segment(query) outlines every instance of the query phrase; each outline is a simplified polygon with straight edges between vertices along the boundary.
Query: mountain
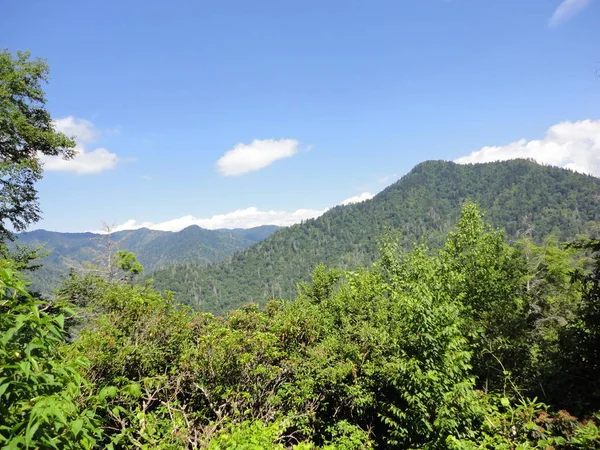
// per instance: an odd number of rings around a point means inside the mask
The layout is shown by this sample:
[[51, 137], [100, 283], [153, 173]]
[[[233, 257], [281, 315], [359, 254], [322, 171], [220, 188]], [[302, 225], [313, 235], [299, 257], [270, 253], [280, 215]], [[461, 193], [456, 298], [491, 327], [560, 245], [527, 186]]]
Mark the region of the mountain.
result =
[[223, 232], [232, 233], [253, 241], [258, 242], [266, 239], [281, 227], [273, 225], [264, 225], [255, 227], [246, 229], [239, 228], [233, 229], [222, 229], [216, 230]]
[[64, 233], [39, 230], [17, 234], [17, 244], [33, 246], [44, 245], [44, 249], [52, 253], [41, 260], [43, 267], [32, 273], [33, 288], [48, 294], [58, 285], [61, 275], [67, 273], [70, 265], [78, 265], [84, 262], [94, 262], [110, 246], [113, 250], [126, 249], [135, 253], [147, 272], [153, 271], [180, 263], [193, 263], [200, 266], [221, 261], [235, 253], [248, 247], [267, 237], [279, 228], [275, 226], [263, 226], [249, 229], [219, 230], [207, 230], [194, 225], [177, 232], [160, 231], [144, 228], [133, 230], [116, 232], [109, 235], [90, 233]]
[[463, 165], [441, 161], [430, 161], [419, 164], [405, 176], [370, 200], [356, 204], [335, 207], [318, 218], [280, 230], [269, 238], [235, 255], [229, 261], [204, 267], [193, 264], [183, 264], [157, 271], [153, 275], [157, 288], [176, 291], [179, 300], [201, 310], [222, 313], [251, 301], [262, 303], [270, 297], [290, 298], [295, 294], [297, 282], [308, 278], [315, 265], [321, 262], [340, 268], [350, 268], [372, 261], [376, 254], [376, 241], [386, 226], [401, 231], [401, 241], [404, 246], [426, 239], [431, 246], [440, 246], [443, 238], [458, 218], [462, 204], [468, 199], [478, 203], [494, 226], [503, 228], [511, 239], [523, 233], [531, 234], [538, 241], [551, 234], [562, 240], [570, 239], [581, 233], [598, 233], [600, 216], [600, 179], [559, 168], [539, 165], [526, 159], [503, 162]]

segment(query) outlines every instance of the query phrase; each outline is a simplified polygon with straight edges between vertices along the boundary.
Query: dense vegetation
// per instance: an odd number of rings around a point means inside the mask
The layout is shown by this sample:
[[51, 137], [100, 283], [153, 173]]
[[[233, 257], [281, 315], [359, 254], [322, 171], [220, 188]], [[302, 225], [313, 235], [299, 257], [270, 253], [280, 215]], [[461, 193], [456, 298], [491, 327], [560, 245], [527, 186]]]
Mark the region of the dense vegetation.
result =
[[379, 257], [374, 264], [349, 272], [317, 266], [309, 283], [302, 284], [294, 301], [270, 301], [262, 311], [251, 305], [222, 318], [177, 306], [172, 295], [161, 295], [151, 286], [131, 283], [140, 266], [124, 251], [116, 263], [123, 275], [113, 282], [98, 275], [71, 275], [60, 290], [60, 302], [49, 303], [34, 299], [9, 261], [3, 261], [0, 273], [0, 373], [0, 444], [9, 448], [67, 448], [166, 449], [195, 448], [306, 449], [429, 448], [433, 449], [560, 448], [591, 449], [600, 447], [599, 409], [598, 362], [600, 343], [600, 241], [582, 239], [566, 247], [551, 241], [539, 246], [526, 238], [510, 246], [502, 234], [485, 225], [475, 204], [467, 204], [457, 225], [436, 253], [421, 245], [403, 252], [390, 235], [379, 242]]
[[313, 268], [321, 262], [340, 268], [355, 268], [373, 261], [377, 253], [376, 239], [387, 226], [401, 231], [401, 246], [405, 249], [424, 239], [434, 248], [439, 248], [447, 232], [456, 221], [463, 201], [472, 200], [479, 204], [493, 225], [505, 229], [510, 240], [522, 235], [529, 235], [538, 243], [550, 234], [561, 240], [571, 239], [581, 233], [595, 234], [599, 231], [600, 209], [600, 179], [553, 167], [542, 166], [530, 161], [519, 160], [487, 164], [461, 165], [448, 162], [431, 161], [420, 164], [400, 180], [383, 191], [372, 200], [353, 205], [336, 207], [316, 219], [284, 229], [264, 241], [234, 256], [231, 261], [207, 267], [190, 264], [177, 265], [151, 274], [158, 288], [173, 290], [179, 300], [201, 310], [222, 313], [251, 301], [263, 303], [270, 297], [292, 298], [295, 294], [297, 282], [307, 281]]
[[134, 252], [147, 271], [152, 271], [181, 263], [193, 263], [201, 265], [219, 262], [267, 237], [279, 228], [275, 226], [263, 226], [247, 229], [222, 230], [214, 231], [203, 229], [197, 226], [191, 226], [178, 232], [169, 232], [146, 229], [133, 230], [116, 232], [106, 235], [91, 233], [63, 233], [38, 230], [17, 234], [16, 244], [30, 248], [43, 247], [44, 257], [38, 261], [43, 266], [31, 274], [32, 289], [47, 295], [51, 294], [58, 286], [62, 277], [75, 267], [82, 269], [90, 263], [97, 269], [107, 260], [106, 256], [119, 250], [128, 250]]

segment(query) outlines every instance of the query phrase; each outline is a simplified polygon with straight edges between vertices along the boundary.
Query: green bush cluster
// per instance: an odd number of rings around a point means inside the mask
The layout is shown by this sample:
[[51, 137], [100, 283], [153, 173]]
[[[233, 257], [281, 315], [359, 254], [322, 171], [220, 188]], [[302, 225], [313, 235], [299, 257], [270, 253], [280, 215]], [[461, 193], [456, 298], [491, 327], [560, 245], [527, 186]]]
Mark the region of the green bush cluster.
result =
[[2, 335], [0, 359], [0, 441], [5, 448], [214, 449], [367, 449], [374, 448], [475, 449], [558, 448], [590, 449], [599, 447], [597, 365], [599, 249], [596, 241], [583, 239], [566, 248], [551, 240], [540, 246], [525, 239], [513, 245], [485, 222], [475, 204], [465, 204], [460, 219], [439, 252], [420, 244], [410, 251], [401, 251], [396, 238], [389, 233], [379, 240], [379, 257], [374, 264], [352, 271], [316, 266], [310, 282], [300, 284], [294, 301], [275, 300], [260, 308], [252, 303], [223, 317], [193, 311], [177, 303], [171, 293], [159, 294], [150, 283], [136, 284], [132, 278], [142, 269], [130, 254], [119, 267], [125, 273], [114, 280], [71, 274], [60, 291], [60, 302], [49, 303], [32, 298], [19, 274], [5, 261], [0, 272], [0, 323]]

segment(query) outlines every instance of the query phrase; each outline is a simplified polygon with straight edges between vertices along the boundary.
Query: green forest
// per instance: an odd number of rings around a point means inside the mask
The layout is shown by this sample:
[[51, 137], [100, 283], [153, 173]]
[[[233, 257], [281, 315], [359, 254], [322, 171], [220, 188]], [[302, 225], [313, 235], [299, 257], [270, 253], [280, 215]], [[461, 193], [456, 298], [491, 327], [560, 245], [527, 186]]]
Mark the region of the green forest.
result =
[[[13, 244], [14, 237], [42, 218], [35, 184], [44, 176], [39, 154], [73, 157], [74, 140], [53, 130], [42, 87], [50, 72], [45, 62], [26, 53], [1, 52], [0, 58], [0, 448], [7, 449], [357, 449], [600, 449], [600, 300], [599, 179], [525, 161], [464, 166], [440, 162], [425, 162], [371, 201], [333, 209], [320, 218], [281, 230], [222, 264], [202, 269], [185, 265], [147, 277], [137, 255], [123, 248], [108, 254], [108, 270], [70, 271], [52, 297], [35, 293], [28, 281], [41, 265], [39, 248]], [[166, 275], [190, 289], [164, 287]]]
[[486, 164], [464, 165], [441, 161], [428, 161], [420, 164], [409, 173], [367, 202], [333, 208], [320, 217], [281, 230], [269, 238], [221, 263], [207, 267], [188, 263], [173, 266], [151, 273], [157, 288], [176, 291], [178, 300], [201, 310], [221, 314], [250, 302], [264, 303], [270, 298], [292, 298], [296, 293], [297, 282], [308, 281], [313, 268], [320, 262], [341, 269], [353, 269], [373, 262], [377, 254], [377, 238], [388, 228], [399, 232], [400, 245], [405, 250], [424, 241], [432, 248], [439, 248], [458, 219], [462, 204], [466, 201], [476, 201], [493, 226], [504, 229], [510, 241], [529, 235], [537, 244], [552, 236], [561, 241], [573, 239], [579, 234], [596, 235], [600, 229], [599, 179], [555, 167], [543, 166], [524, 159]]
[[128, 250], [134, 252], [146, 271], [151, 272], [177, 264], [192, 262], [199, 266], [222, 261], [230, 257], [235, 253], [265, 239], [277, 230], [277, 226], [263, 226], [246, 229], [220, 230], [206, 230], [194, 225], [176, 232], [161, 231], [145, 228], [107, 233], [65, 233], [36, 230], [17, 234], [14, 246], [18, 245], [27, 247], [40, 248], [39, 269], [31, 273], [32, 289], [45, 295], [52, 295], [53, 291], [59, 286], [61, 278], [73, 268], [108, 271], [106, 256], [119, 250]]

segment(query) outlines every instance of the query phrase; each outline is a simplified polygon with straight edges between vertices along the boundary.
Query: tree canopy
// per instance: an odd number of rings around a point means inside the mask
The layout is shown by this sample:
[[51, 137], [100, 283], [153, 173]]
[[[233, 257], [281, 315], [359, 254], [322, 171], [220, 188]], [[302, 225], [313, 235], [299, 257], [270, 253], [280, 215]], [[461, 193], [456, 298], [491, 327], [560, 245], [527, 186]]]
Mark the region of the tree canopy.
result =
[[46, 107], [46, 99], [42, 84], [48, 81], [49, 66], [39, 58], [32, 59], [28, 52], [18, 52], [13, 56], [9, 51], [5, 50], [0, 53], [0, 239], [4, 240], [13, 236], [13, 231], [21, 231], [40, 219], [40, 211], [35, 184], [42, 176], [42, 166], [38, 155], [73, 157], [75, 142], [70, 138], [55, 130], [51, 116]]

